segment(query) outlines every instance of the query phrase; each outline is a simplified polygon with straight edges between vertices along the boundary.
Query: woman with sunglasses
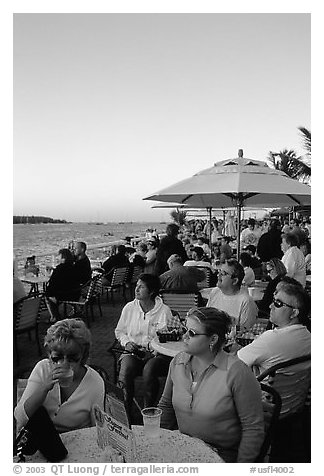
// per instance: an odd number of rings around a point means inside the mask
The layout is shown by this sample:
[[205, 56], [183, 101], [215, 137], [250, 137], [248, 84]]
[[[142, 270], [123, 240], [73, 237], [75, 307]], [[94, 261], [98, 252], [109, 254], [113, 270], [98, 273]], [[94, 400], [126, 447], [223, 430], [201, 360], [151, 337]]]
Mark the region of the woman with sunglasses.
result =
[[183, 433], [199, 438], [212, 446], [226, 462], [253, 462], [257, 456], [264, 437], [264, 428], [260, 386], [253, 374], [236, 356], [227, 353], [222, 350], [232, 321], [226, 313], [215, 308], [201, 307], [189, 310], [186, 321], [186, 331], [184, 338], [185, 351], [178, 354], [171, 362], [163, 394], [158, 406], [163, 410], [161, 426], [170, 429], [178, 429]]
[[266, 271], [268, 275], [270, 280], [265, 290], [262, 300], [256, 302], [259, 309], [264, 313], [267, 318], [270, 312], [270, 306], [272, 302], [274, 293], [277, 285], [287, 273], [285, 266], [279, 258], [274, 257], [266, 263]]
[[[28, 380], [27, 386], [15, 410], [18, 430], [25, 425], [41, 405], [46, 409], [56, 428], [60, 433], [85, 427], [94, 426], [95, 422], [92, 413], [92, 404], [98, 404], [102, 409], [104, 402], [104, 382], [100, 375], [93, 369], [86, 364], [89, 354], [91, 342], [90, 332], [83, 321], [78, 319], [64, 319], [49, 327], [46, 334], [44, 344], [48, 357], [37, 363]], [[73, 377], [68, 385], [63, 381], [68, 372], [73, 373]]]

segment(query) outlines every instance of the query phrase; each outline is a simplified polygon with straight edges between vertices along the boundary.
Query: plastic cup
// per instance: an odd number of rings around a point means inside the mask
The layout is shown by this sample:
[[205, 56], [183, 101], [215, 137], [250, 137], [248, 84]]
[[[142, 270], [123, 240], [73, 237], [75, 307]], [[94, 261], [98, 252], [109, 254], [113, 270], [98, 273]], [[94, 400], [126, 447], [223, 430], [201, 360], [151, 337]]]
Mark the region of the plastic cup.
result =
[[[70, 367], [66, 367], [64, 372], [59, 378], [59, 385], [63, 388], [69, 387], [72, 385], [74, 373], [72, 368]], [[55, 368], [61, 368], [61, 365], [54, 364]]]
[[144, 408], [141, 412], [143, 417], [144, 431], [145, 435], [152, 438], [157, 437], [160, 435], [160, 421], [162, 413], [162, 410], [158, 408], [154, 407], [146, 407], [148, 408]]

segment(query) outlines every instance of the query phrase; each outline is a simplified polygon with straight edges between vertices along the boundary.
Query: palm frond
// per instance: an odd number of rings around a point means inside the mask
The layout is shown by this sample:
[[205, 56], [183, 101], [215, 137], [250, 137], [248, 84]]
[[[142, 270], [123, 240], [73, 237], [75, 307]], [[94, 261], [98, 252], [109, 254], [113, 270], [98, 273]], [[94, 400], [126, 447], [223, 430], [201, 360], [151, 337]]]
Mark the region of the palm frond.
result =
[[311, 154], [311, 131], [304, 127], [299, 127], [298, 129], [301, 133], [302, 138], [304, 147], [308, 154]]

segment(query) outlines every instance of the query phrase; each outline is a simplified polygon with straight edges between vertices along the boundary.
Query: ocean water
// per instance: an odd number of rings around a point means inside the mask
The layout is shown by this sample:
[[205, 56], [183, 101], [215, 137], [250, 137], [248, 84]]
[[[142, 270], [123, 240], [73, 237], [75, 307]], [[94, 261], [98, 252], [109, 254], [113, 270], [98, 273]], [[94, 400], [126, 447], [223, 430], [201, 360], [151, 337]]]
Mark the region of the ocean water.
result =
[[129, 236], [136, 237], [145, 236], [146, 230], [150, 228], [156, 229], [158, 233], [163, 233], [167, 224], [161, 223], [146, 222], [116, 223], [112, 223], [103, 224], [85, 223], [57, 224], [17, 224], [13, 225], [13, 246], [15, 255], [18, 260], [24, 257], [34, 255], [38, 255], [46, 253], [50, 255], [57, 254], [58, 250], [68, 246], [69, 241], [83, 241], [90, 245], [105, 243], [111, 243]]

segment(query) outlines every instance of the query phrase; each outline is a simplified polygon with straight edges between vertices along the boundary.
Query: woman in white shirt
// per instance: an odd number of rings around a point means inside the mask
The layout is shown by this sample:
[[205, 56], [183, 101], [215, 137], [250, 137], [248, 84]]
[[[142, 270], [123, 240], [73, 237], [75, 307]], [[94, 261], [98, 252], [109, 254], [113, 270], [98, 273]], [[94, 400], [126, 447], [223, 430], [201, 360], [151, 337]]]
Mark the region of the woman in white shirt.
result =
[[167, 374], [170, 360], [167, 356], [152, 353], [150, 343], [156, 335], [156, 331], [168, 327], [180, 327], [180, 321], [172, 316], [170, 308], [166, 306], [158, 295], [160, 288], [160, 278], [155, 275], [143, 273], [139, 277], [135, 290], [135, 299], [125, 305], [114, 333], [124, 350], [119, 360], [120, 366], [118, 380], [119, 386], [123, 388], [126, 408], [131, 420], [131, 407], [134, 394], [134, 379], [143, 373], [144, 387], [144, 406], [153, 406], [157, 398], [159, 387], [158, 376]]

